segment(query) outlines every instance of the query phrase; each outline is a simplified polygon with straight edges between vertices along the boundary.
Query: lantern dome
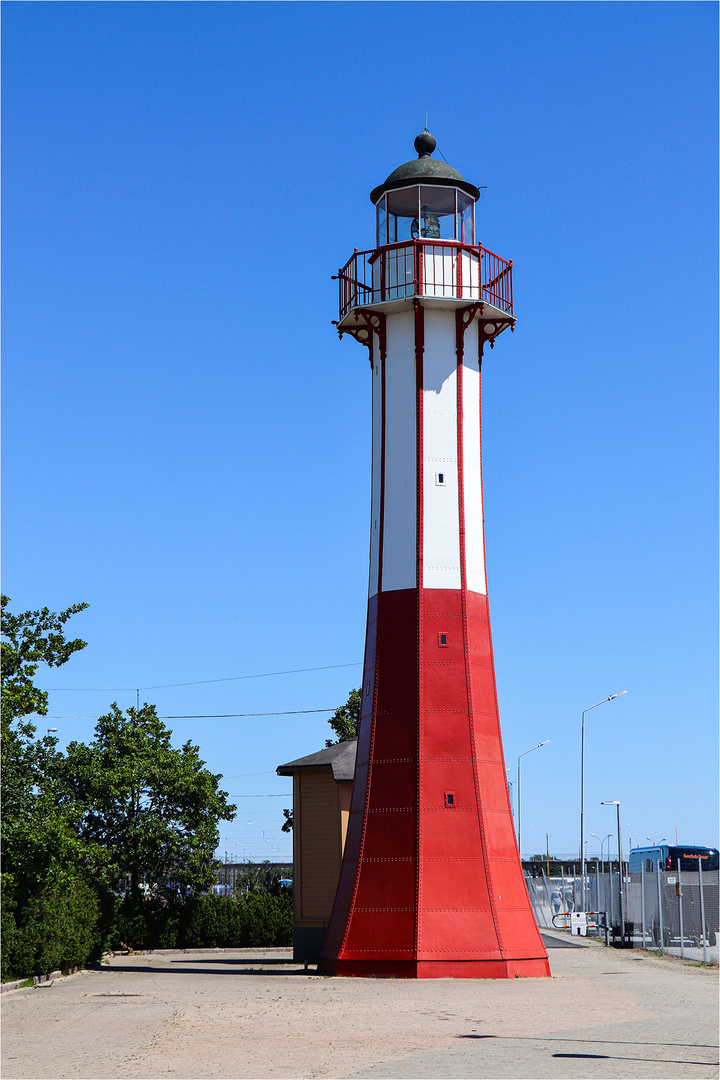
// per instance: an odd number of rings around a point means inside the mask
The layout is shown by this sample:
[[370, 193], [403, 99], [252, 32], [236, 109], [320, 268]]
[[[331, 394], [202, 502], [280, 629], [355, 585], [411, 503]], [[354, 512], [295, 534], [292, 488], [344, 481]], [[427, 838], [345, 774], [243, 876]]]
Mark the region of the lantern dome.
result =
[[418, 158], [402, 164], [392, 172], [383, 183], [375, 188], [370, 194], [371, 201], [376, 204], [385, 192], [417, 183], [430, 184], [434, 186], [450, 186], [458, 188], [468, 194], [476, 201], [479, 196], [479, 189], [464, 179], [460, 173], [446, 163], [432, 158], [432, 153], [436, 146], [436, 140], [426, 129], [415, 138], [414, 146], [418, 153]]

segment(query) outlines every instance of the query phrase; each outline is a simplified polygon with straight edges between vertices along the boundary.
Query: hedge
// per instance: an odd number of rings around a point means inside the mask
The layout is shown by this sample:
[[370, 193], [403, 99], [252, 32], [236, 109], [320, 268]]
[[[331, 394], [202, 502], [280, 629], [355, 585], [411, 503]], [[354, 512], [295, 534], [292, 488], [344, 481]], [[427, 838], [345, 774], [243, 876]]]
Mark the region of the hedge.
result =
[[88, 963], [100, 957], [102, 949], [102, 904], [98, 890], [80, 873], [66, 871], [47, 880], [36, 893], [20, 905], [14, 896], [12, 879], [4, 875], [2, 913], [2, 982], [37, 975], [73, 966], [85, 967]]
[[124, 899], [118, 903], [113, 925], [107, 938], [107, 947], [117, 950], [126, 946], [137, 950], [160, 948], [229, 948], [291, 946], [293, 933], [293, 909], [292, 896], [287, 894], [277, 896], [266, 893], [251, 893], [241, 899], [210, 895], [166, 902], [151, 900], [136, 904]]
[[75, 966], [83, 967], [100, 958], [103, 949], [118, 951], [126, 947], [134, 949], [280, 947], [291, 946], [293, 933], [293, 906], [291, 894], [250, 893], [241, 899], [211, 895], [164, 901], [156, 899], [133, 903], [104, 892], [82, 876], [65, 874], [47, 883], [21, 907], [14, 900], [11, 879], [4, 879], [2, 914], [2, 982]]

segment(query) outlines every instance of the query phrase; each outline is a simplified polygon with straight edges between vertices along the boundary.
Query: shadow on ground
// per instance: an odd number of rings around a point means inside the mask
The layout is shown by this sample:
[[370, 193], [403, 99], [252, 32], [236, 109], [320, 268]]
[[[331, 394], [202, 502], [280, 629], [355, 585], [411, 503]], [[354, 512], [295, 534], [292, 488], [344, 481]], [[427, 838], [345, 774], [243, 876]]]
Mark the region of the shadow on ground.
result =
[[[570, 1039], [543, 1035], [539, 1038], [530, 1036], [499, 1036], [491, 1034], [464, 1034], [456, 1037], [460, 1039], [493, 1039], [512, 1041], [521, 1041], [545, 1044], [555, 1042], [571, 1042], [589, 1045], [596, 1043], [607, 1047], [612, 1045], [637, 1047], [641, 1046], [662, 1047], [676, 1047], [688, 1051], [708, 1049], [715, 1050], [715, 1046], [711, 1044], [688, 1044], [673, 1042], [647, 1042], [614, 1040]], [[623, 1061], [642, 1061], [656, 1063], [660, 1061], [664, 1064], [697, 1065], [715, 1067], [717, 1062], [700, 1061], [689, 1058], [680, 1059], [652, 1058], [633, 1056], [623, 1056], [612, 1054], [573, 1052], [554, 1052], [551, 1057], [559, 1059], [599, 1059]]]
[[200, 966], [192, 966], [192, 961], [173, 960], [168, 963], [178, 966], [133, 963], [127, 964], [94, 965], [92, 970], [105, 973], [153, 973], [171, 975], [186, 975], [193, 974], [219, 976], [238, 975], [316, 975], [315, 969], [305, 969], [294, 960], [256, 959], [251, 958], [246, 960], [219, 959], [203, 960]]

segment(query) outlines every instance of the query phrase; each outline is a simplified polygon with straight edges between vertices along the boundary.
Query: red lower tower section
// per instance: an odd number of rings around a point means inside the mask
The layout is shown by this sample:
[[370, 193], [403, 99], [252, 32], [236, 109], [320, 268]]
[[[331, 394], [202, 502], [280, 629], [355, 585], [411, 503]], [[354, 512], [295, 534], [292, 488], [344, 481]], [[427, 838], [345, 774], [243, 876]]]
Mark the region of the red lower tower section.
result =
[[406, 589], [381, 593], [370, 599], [363, 689], [364, 699], [351, 810], [344, 859], [335, 905], [317, 969], [322, 973], [355, 976], [512, 978], [550, 975], [549, 964], [528, 897], [514, 833], [499, 725], [487, 599], [482, 594], [461, 590]]

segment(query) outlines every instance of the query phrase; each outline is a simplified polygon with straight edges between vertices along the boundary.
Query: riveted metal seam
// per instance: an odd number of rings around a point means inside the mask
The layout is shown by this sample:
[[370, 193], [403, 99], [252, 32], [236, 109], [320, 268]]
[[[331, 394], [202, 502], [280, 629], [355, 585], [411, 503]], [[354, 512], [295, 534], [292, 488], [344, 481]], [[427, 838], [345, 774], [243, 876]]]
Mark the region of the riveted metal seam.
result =
[[416, 854], [415, 879], [414, 956], [418, 955], [421, 929], [420, 925], [422, 896], [421, 856], [422, 850], [422, 816], [419, 812], [423, 795], [423, 771], [422, 763], [423, 741], [423, 726], [422, 722], [424, 697], [423, 658], [423, 528], [424, 501], [423, 497], [424, 471], [423, 453], [424, 447], [423, 416], [424, 370], [424, 310], [416, 297], [414, 301], [414, 328], [416, 383], [416, 539], [417, 543], [416, 560], [417, 620], [417, 684], [416, 749], [418, 760], [416, 787]]

